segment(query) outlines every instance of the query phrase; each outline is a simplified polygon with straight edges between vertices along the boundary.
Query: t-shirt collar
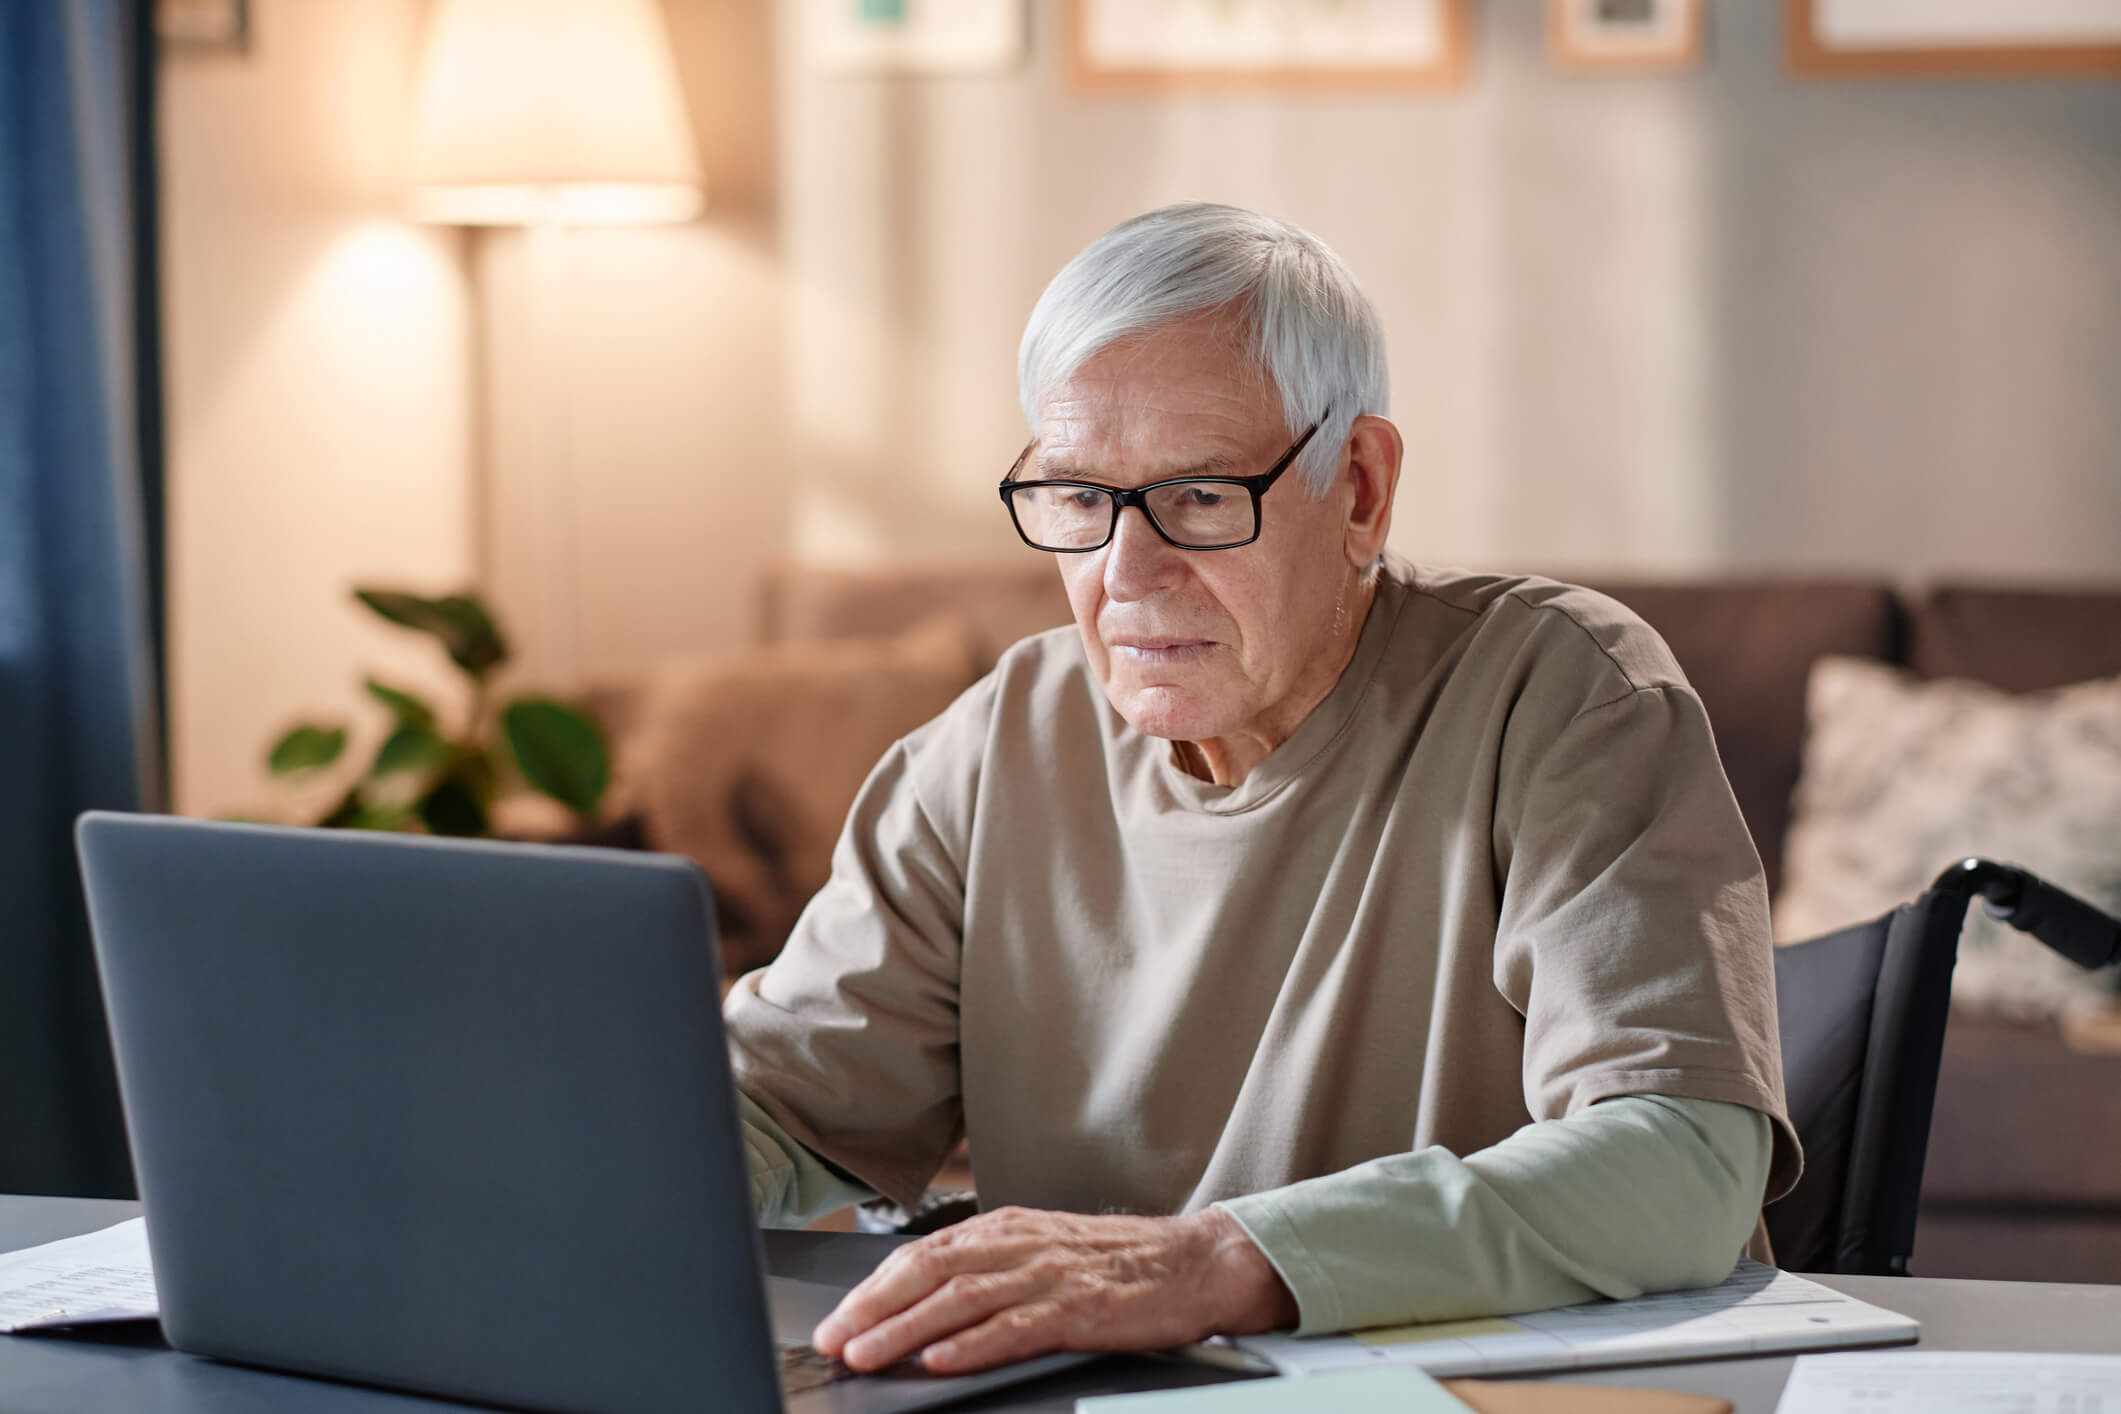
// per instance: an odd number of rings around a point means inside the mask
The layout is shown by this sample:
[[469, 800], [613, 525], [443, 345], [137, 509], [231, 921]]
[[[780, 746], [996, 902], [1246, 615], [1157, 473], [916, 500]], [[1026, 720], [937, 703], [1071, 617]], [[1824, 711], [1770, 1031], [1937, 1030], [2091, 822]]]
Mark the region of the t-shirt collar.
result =
[[[1301, 776], [1341, 738], [1355, 716], [1391, 638], [1405, 595], [1404, 574], [1395, 574], [1391, 559], [1377, 573], [1377, 583], [1355, 650], [1332, 690], [1292, 733], [1234, 787], [1196, 778], [1179, 764], [1175, 744], [1159, 743], [1152, 751], [1161, 782], [1180, 805], [1209, 813], [1234, 814], [1257, 807]], [[1122, 725], [1121, 731], [1133, 735], [1133, 729]]]

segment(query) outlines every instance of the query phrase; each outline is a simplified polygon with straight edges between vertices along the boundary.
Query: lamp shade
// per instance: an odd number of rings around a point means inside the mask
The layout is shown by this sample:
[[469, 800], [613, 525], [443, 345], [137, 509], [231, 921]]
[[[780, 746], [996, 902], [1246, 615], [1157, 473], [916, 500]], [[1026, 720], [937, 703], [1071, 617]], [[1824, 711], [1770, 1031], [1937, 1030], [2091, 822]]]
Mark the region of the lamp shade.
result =
[[654, 0], [442, 0], [432, 18], [419, 82], [412, 163], [415, 213], [424, 220], [455, 224], [600, 224], [686, 221], [697, 215], [702, 205], [701, 175], [664, 26]]

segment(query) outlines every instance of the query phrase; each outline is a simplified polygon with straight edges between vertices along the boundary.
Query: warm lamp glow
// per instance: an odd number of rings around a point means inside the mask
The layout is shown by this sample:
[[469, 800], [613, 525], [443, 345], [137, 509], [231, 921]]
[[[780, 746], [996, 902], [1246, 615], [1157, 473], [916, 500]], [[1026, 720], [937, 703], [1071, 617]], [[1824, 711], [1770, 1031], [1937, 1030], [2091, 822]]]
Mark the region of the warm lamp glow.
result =
[[683, 222], [697, 216], [702, 204], [700, 172], [664, 27], [653, 0], [443, 0], [433, 19], [423, 63], [414, 131], [414, 207], [421, 220], [460, 224]]

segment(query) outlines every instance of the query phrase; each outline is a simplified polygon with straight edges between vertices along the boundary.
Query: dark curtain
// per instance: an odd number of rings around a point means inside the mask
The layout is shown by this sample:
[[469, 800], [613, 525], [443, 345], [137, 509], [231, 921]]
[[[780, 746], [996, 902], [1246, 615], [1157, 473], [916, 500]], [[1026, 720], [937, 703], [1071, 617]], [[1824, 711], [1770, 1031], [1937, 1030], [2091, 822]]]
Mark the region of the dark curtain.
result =
[[0, 1192], [129, 1197], [132, 1184], [71, 838], [72, 819], [84, 808], [160, 808], [159, 646], [160, 444], [153, 277], [152, 68], [146, 0], [0, 0]]

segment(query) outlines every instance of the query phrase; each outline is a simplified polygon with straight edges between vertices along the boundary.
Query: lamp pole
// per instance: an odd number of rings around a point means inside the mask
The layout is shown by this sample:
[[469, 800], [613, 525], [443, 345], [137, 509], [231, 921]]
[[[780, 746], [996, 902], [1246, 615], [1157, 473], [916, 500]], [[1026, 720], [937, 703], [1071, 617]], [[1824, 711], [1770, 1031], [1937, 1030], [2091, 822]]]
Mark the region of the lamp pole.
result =
[[[689, 222], [704, 206], [701, 173], [663, 20], [655, 0], [442, 0], [431, 18], [419, 79], [412, 165], [413, 205], [420, 220], [475, 227], [523, 227], [531, 420], [537, 426], [524, 529], [536, 582], [522, 600], [529, 618], [520, 648], [532, 672], [554, 687], [577, 687], [583, 663], [575, 444], [579, 390], [570, 335], [577, 289], [579, 226]], [[493, 424], [501, 400], [497, 390], [491, 249], [474, 247], [482, 358], [474, 371], [484, 421], [478, 472], [479, 574], [492, 579], [507, 526], [497, 507], [503, 495]]]

